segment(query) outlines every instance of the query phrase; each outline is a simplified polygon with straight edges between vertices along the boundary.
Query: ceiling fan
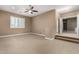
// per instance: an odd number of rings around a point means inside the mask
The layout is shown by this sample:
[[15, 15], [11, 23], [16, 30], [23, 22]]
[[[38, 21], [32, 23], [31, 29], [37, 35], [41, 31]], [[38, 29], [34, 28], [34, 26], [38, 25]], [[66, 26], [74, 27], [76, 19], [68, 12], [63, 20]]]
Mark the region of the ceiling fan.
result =
[[29, 5], [29, 9], [25, 9], [25, 13], [28, 12], [31, 14], [35, 13], [33, 12], [38, 12], [38, 11], [33, 9], [35, 8], [31, 5]]

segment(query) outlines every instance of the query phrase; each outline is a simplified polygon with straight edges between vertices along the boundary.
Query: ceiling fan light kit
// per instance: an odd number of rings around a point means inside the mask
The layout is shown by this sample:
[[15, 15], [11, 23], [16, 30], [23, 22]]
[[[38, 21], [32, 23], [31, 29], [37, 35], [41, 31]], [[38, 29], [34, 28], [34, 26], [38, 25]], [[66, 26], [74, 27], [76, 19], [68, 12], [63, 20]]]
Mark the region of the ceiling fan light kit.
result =
[[29, 5], [29, 9], [25, 9], [25, 13], [28, 12], [29, 14], [33, 14], [34, 12], [38, 12], [38, 11], [33, 9], [35, 8], [31, 5]]

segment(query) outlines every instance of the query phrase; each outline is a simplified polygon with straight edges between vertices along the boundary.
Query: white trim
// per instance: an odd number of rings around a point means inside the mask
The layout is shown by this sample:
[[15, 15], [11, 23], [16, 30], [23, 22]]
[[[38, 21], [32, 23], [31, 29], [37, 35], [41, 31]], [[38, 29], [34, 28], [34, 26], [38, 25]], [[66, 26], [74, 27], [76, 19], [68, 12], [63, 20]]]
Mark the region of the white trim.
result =
[[45, 37], [45, 39], [49, 40], [53, 40], [54, 38]]
[[73, 17], [77, 17], [77, 15], [73, 15], [75, 16], [68, 16], [60, 17], [63, 19], [72, 18]]
[[60, 35], [63, 31], [63, 19], [65, 19], [75, 17], [79, 17], [76, 15], [74, 16], [69, 16], [61, 17], [60, 20]]
[[64, 32], [63, 31], [63, 24], [62, 20], [64, 19], [60, 18], [60, 33]]
[[6, 35], [0, 36], [0, 38], [9, 37], [20, 35], [31, 34], [39, 35], [42, 36], [46, 36], [44, 34], [32, 33], [19, 33], [21, 34], [16, 34]]
[[43, 34], [33, 33], [21, 33], [19, 34], [14, 34], [8, 35], [0, 36], [0, 38], [3, 38], [15, 36], [28, 34], [33, 34], [41, 36], [44, 36], [46, 40], [53, 40], [54, 38], [45, 37], [47, 36]]
[[77, 16], [77, 37], [79, 34], [79, 13]]
[[31, 33], [19, 33], [21, 34], [16, 34], [6, 35], [0, 36], [0, 38], [9, 37], [21, 35], [29, 34]]
[[57, 13], [57, 9], [56, 12], [56, 16], [55, 14], [56, 18], [56, 33], [58, 33], [58, 19], [59, 21], [58, 17], [59, 19], [59, 14]]
[[56, 31], [58, 34], [58, 21], [59, 19], [57, 17], [56, 22]]
[[54, 38], [45, 37], [47, 36], [43, 34], [34, 33], [30, 33], [33, 34], [43, 36], [44, 36], [46, 40], [53, 40]]
[[42, 36], [46, 36], [47, 35], [35, 33], [30, 33], [33, 34]]

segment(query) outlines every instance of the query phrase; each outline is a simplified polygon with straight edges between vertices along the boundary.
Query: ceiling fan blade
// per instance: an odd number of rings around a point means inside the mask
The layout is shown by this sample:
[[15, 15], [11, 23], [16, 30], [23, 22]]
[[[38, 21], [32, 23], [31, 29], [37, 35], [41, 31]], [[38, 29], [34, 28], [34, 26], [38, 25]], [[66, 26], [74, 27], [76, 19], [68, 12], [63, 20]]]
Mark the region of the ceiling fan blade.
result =
[[32, 5], [29, 5], [31, 11], [34, 7]]
[[33, 12], [30, 13], [33, 14]]
[[25, 12], [30, 12], [28, 13], [33, 14], [33, 12], [39, 12], [37, 10], [33, 10], [34, 7], [31, 5], [29, 5], [29, 9], [26, 9]]
[[36, 10], [31, 10], [34, 12], [39, 12]]
[[32, 10], [34, 8], [33, 5], [30, 9]]

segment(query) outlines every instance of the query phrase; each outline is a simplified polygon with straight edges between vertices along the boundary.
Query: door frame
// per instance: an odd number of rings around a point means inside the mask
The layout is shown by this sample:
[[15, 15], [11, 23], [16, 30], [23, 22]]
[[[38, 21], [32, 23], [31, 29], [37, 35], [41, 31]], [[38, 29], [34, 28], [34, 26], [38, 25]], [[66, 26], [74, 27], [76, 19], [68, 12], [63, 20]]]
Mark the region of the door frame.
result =
[[75, 16], [71, 16], [61, 17], [60, 20], [60, 34], [64, 33], [63, 32], [63, 19], [72, 18], [73, 17], [77, 17], [77, 25], [76, 23], [77, 27], [77, 33], [76, 33], [78, 36], [79, 32], [79, 25], [78, 27], [79, 23], [79, 14]]

